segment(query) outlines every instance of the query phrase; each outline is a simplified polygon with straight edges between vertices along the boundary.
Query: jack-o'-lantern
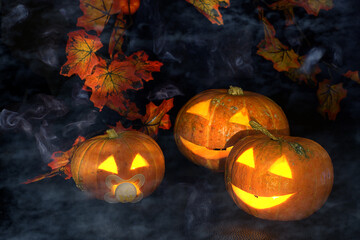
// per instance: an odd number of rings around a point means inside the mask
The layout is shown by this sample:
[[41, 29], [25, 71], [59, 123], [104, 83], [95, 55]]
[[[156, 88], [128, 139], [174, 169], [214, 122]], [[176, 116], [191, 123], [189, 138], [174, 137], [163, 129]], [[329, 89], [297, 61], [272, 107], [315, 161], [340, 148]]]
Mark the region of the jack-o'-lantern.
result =
[[238, 135], [242, 137], [253, 134], [258, 134], [249, 126], [249, 120], [254, 119], [259, 122], [273, 133], [285, 135], [289, 135], [289, 127], [287, 119], [281, 108], [274, 102], [270, 99], [260, 94], [242, 90], [241, 88], [231, 86], [229, 90], [223, 89], [215, 89], [207, 90], [195, 96], [186, 103], [179, 112], [176, 119], [174, 130], [175, 141], [179, 149], [187, 158], [195, 163], [216, 171], [224, 171], [225, 160], [231, 150], [231, 146], [226, 146], [227, 142], [232, 138]]
[[163, 154], [157, 143], [150, 137], [142, 133], [135, 131], [125, 131], [117, 133], [111, 128], [106, 134], [92, 138], [86, 141], [79, 146], [74, 153], [71, 160], [71, 174], [77, 186], [81, 189], [92, 193], [96, 198], [104, 200], [110, 203], [123, 202], [137, 202], [152, 193], [158, 186], [163, 179], [165, 167]]
[[299, 220], [308, 217], [320, 208], [326, 201], [331, 191], [333, 183], [333, 167], [329, 156], [325, 149], [321, 147], [318, 143], [308, 139], [298, 137], [284, 136], [276, 137], [267, 131], [257, 123], [252, 121], [251, 123], [255, 128], [260, 129], [266, 134], [247, 136], [236, 143], [230, 153], [226, 162], [225, 175], [225, 181], [227, 189], [235, 203], [243, 210], [252, 215], [263, 219], [289, 221], [290, 220]]
[[117, 0], [122, 13], [127, 15], [131, 15], [133, 14], [139, 9], [140, 5], [140, 0]]

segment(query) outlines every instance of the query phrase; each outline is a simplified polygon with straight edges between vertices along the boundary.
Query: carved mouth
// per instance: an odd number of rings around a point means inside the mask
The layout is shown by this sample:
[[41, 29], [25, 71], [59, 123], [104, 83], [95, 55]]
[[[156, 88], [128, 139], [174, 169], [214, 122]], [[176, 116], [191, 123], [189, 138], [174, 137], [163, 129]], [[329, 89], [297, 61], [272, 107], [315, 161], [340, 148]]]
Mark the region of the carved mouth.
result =
[[232, 148], [232, 146], [224, 149], [209, 149], [203, 146], [200, 146], [195, 144], [191, 142], [186, 140], [180, 136], [180, 140], [183, 145], [194, 154], [207, 159], [217, 159], [226, 158]]
[[231, 184], [233, 192], [247, 205], [256, 209], [264, 209], [271, 208], [273, 207], [281, 204], [291, 197], [291, 196], [295, 194], [296, 193], [293, 193], [285, 195], [266, 197], [260, 196], [249, 193], [240, 189], [232, 184]]

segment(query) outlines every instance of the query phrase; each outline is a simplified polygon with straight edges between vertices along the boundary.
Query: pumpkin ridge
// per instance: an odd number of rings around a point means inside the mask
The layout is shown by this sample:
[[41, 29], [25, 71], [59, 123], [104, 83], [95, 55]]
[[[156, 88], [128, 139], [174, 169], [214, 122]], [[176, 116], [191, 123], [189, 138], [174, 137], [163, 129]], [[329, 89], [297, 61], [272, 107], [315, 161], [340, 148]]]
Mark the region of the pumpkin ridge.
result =
[[[103, 144], [100, 148], [98, 152], [98, 157], [96, 163], [95, 167], [96, 166], [100, 165], [99, 164], [99, 160], [101, 156], [101, 153], [105, 145], [110, 139], [115, 139], [113, 138], [109, 138], [105, 139]], [[98, 192], [99, 188], [99, 182], [98, 173], [96, 176], [96, 181], [97, 183], [95, 189], [96, 187], [96, 193]], [[98, 171], [98, 169], [95, 170]]]
[[[206, 145], [205, 147], [208, 148], [207, 146], [209, 146], [209, 142], [211, 126], [213, 124], [212, 121], [213, 121], [216, 110], [219, 105], [222, 99], [223, 100], [226, 96], [226, 94], [220, 93], [222, 94], [218, 94], [211, 99], [211, 103], [212, 102], [214, 98], [219, 97], [218, 101], [216, 101], [216, 103], [212, 112], [209, 119], [207, 129], [207, 140]], [[207, 162], [209, 165], [209, 161], [207, 158]]]
[[[257, 96], [253, 97], [258, 101], [261, 106], [266, 109], [267, 112], [270, 116], [272, 127], [275, 131], [276, 129], [275, 122], [275, 118], [273, 114], [273, 110], [269, 108], [268, 104], [261, 99]], [[265, 95], [266, 99], [268, 98]]]
[[[81, 167], [82, 162], [84, 158], [84, 157], [91, 146], [92, 146], [99, 141], [97, 140], [99, 139], [97, 139], [92, 142], [87, 144], [87, 145], [84, 151], [82, 151], [82, 156], [79, 161], [78, 168], [77, 170], [76, 168], [77, 174], [77, 182], [74, 178], [74, 180], [77, 186], [80, 182], [80, 174], [79, 174]], [[75, 156], [78, 151], [79, 151], [80, 147], [76, 149], [75, 154], [74, 152], [72, 159]]]

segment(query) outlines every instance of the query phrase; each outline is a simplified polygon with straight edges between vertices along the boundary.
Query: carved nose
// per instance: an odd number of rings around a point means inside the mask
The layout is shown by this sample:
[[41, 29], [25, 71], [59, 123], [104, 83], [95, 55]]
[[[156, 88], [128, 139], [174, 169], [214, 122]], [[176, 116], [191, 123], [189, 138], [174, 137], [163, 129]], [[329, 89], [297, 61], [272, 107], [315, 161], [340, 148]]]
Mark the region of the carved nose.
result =
[[115, 198], [120, 202], [125, 203], [129, 202], [133, 202], [136, 197], [137, 194], [137, 190], [134, 184], [133, 183], [125, 182], [118, 185], [115, 191]]

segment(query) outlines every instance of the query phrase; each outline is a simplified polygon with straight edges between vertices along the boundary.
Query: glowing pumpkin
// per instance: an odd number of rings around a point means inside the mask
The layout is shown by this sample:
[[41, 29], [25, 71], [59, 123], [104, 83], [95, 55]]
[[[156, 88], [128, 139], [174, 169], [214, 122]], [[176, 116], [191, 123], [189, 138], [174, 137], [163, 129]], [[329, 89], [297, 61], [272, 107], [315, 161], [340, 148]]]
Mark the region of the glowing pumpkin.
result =
[[[225, 175], [226, 188], [234, 201], [241, 209], [254, 216], [265, 219], [286, 221], [303, 219], [309, 216], [319, 209], [326, 201], [331, 191], [333, 183], [333, 167], [328, 153], [318, 144], [311, 140], [303, 138], [287, 136], [276, 137], [267, 132], [268, 136], [264, 135], [254, 135], [246, 137], [236, 143], [230, 153], [226, 162]], [[252, 122], [255, 127], [260, 128], [256, 123]]]
[[230, 86], [230, 90], [222, 89], [213, 89], [205, 91], [195, 96], [186, 103], [179, 112], [176, 119], [174, 130], [175, 141], [179, 149], [187, 158], [195, 163], [216, 171], [224, 171], [225, 160], [231, 150], [231, 146], [226, 148], [226, 143], [236, 134], [242, 137], [257, 133], [249, 126], [249, 120], [255, 119], [267, 128], [273, 133], [287, 135], [289, 134], [289, 126], [285, 115], [281, 108], [274, 102], [270, 99], [262, 95], [256, 93], [244, 91], [240, 88]]
[[71, 161], [71, 174], [77, 186], [81, 189], [92, 193], [96, 198], [104, 200], [110, 203], [123, 202], [137, 202], [152, 193], [158, 186], [162, 180], [164, 175], [164, 157], [160, 148], [152, 138], [142, 133], [135, 131], [127, 131], [116, 133], [113, 129], [107, 131], [107, 134], [95, 137], [88, 140], [81, 144], [75, 151]]
[[117, 0], [122, 13], [127, 15], [131, 15], [133, 14], [139, 9], [140, 5], [140, 0]]

